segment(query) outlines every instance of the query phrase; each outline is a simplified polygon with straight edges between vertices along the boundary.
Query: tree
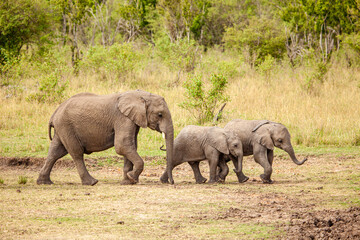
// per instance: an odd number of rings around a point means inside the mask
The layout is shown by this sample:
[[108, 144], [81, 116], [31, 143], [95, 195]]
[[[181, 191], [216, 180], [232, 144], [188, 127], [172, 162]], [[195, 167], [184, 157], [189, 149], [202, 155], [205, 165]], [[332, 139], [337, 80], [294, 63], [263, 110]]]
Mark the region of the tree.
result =
[[72, 56], [71, 54], [72, 65], [76, 73], [78, 70], [78, 65], [81, 58], [80, 53], [79, 42], [79, 36], [82, 29], [83, 31], [82, 25], [87, 18], [89, 9], [94, 8], [96, 3], [99, 4], [103, 1], [101, 0], [50, 0], [54, 6], [61, 10], [62, 16], [62, 29], [63, 39], [64, 45], [68, 39], [71, 43], [70, 47]]
[[340, 49], [341, 40], [340, 35], [349, 34], [355, 31], [359, 31], [359, 9], [360, 5], [359, 1], [349, 0], [294, 0], [292, 1], [279, 1], [280, 16], [289, 29], [288, 34], [288, 42], [287, 46], [291, 61], [293, 61], [297, 56], [301, 55], [304, 49], [315, 49], [324, 63], [329, 60], [333, 51]]
[[11, 60], [11, 58], [15, 58], [19, 56], [20, 52], [24, 45], [27, 45], [39, 43], [46, 33], [50, 30], [52, 23], [50, 16], [52, 12], [46, 1], [40, 0], [19, 0], [15, 1], [9, 0], [2, 0], [0, 3], [0, 65], [3, 65]]
[[281, 59], [285, 51], [285, 35], [282, 28], [276, 20], [256, 17], [252, 17], [245, 23], [236, 25], [227, 28], [223, 38], [226, 48], [231, 49], [235, 49], [243, 52], [243, 54], [247, 62], [252, 66], [262, 63], [268, 55], [276, 59]]

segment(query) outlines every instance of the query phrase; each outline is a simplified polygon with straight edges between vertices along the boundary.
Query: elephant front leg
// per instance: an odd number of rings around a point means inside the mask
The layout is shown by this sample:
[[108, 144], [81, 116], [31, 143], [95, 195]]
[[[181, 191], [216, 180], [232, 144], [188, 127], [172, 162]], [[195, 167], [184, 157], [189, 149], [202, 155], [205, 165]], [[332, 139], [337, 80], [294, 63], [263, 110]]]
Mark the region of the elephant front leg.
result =
[[126, 175], [130, 181], [131, 185], [132, 184], [138, 183], [139, 179], [139, 176], [142, 172], [144, 168], [144, 162], [137, 152], [135, 152], [128, 154], [124, 154], [124, 157], [128, 159], [133, 165], [133, 169], [130, 171], [126, 173]]
[[199, 167], [199, 163], [201, 162], [198, 161], [194, 161], [196, 162], [188, 162], [191, 167], [193, 171], [196, 182], [196, 183], [201, 184], [206, 182], [207, 180], [207, 179], [203, 177], [200, 171]]
[[231, 157], [231, 159], [235, 168], [235, 169], [232, 170], [236, 173], [238, 180], [239, 183], [243, 183], [247, 181], [248, 181], [249, 177], [245, 176], [242, 170], [243, 168], [243, 157], [241, 156], [237, 158], [233, 157]]
[[225, 182], [226, 176], [228, 175], [229, 171], [229, 169], [226, 163], [225, 159], [221, 158], [223, 159], [220, 159], [218, 165], [220, 169], [219, 176], [219, 180], [217, 181], [221, 182]]
[[133, 165], [131, 161], [129, 161], [125, 156], [124, 161], [123, 176], [123, 180], [121, 182], [122, 185], [126, 185], [133, 184], [133, 183], [129, 178], [127, 175], [129, 171], [130, 173], [133, 169]]
[[264, 173], [260, 175], [260, 177], [264, 184], [265, 183], [272, 183], [271, 177], [272, 171], [272, 167], [267, 157], [268, 156], [267, 151], [267, 149], [261, 149], [261, 150], [255, 153], [254, 154], [255, 161], [261, 165], [264, 169]]

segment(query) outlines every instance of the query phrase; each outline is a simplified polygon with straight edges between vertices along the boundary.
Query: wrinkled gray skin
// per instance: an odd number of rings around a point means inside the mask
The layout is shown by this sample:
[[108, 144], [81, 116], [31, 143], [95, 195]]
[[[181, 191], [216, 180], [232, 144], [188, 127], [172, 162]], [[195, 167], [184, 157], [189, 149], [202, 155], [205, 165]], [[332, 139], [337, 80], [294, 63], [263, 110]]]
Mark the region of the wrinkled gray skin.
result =
[[[144, 162], [137, 152], [137, 137], [140, 127], [144, 128], [148, 127], [153, 130], [164, 133], [166, 138], [167, 158], [167, 169], [170, 169], [172, 165], [173, 149], [173, 126], [170, 112], [165, 101], [162, 97], [140, 90], [117, 93], [109, 95], [97, 95], [89, 93], [81, 93], [72, 97], [60, 105], [51, 117], [49, 123], [49, 136], [51, 140], [51, 128], [54, 127], [54, 136], [51, 142], [47, 158], [37, 180], [37, 184], [50, 184], [54, 183], [50, 179], [50, 173], [56, 161], [68, 153], [70, 154], [74, 161], [83, 185], [95, 185], [98, 181], [90, 175], [85, 166], [83, 157], [84, 153], [89, 154], [93, 152], [103, 151], [114, 146], [117, 153], [124, 156], [124, 175], [123, 184], [133, 184], [138, 182], [139, 176], [143, 170]], [[170, 181], [173, 182], [171, 172], [169, 171]]]
[[[210, 178], [209, 183], [213, 183], [217, 181], [216, 169], [219, 163], [221, 170], [219, 174], [220, 181], [224, 181], [229, 171], [225, 161], [219, 161], [219, 158], [224, 155], [236, 158], [237, 162], [242, 163], [243, 154], [242, 149], [241, 140], [233, 133], [217, 127], [206, 127], [189, 125], [182, 129], [181, 131], [174, 141], [174, 156], [172, 164], [173, 168], [181, 163], [188, 162], [193, 169], [198, 169], [194, 172], [195, 178], [197, 183], [204, 183], [207, 179], [201, 176], [199, 169], [199, 161], [204, 160], [208, 160], [210, 169]], [[160, 179], [163, 183], [167, 182], [168, 176], [168, 171], [165, 171]]]
[[[242, 143], [244, 156], [254, 155], [254, 160], [264, 168], [264, 173], [260, 175], [260, 177], [264, 183], [272, 183], [271, 179], [273, 159], [273, 154], [274, 146], [281, 149], [288, 153], [293, 162], [298, 165], [302, 165], [307, 159], [300, 161], [296, 158], [290, 139], [290, 134], [286, 127], [279, 123], [272, 122], [265, 120], [245, 120], [235, 119], [227, 124], [224, 129], [235, 132], [240, 138]], [[234, 170], [240, 183], [248, 181], [248, 177], [244, 175], [241, 167], [237, 170]], [[236, 158], [234, 163], [236, 165]]]

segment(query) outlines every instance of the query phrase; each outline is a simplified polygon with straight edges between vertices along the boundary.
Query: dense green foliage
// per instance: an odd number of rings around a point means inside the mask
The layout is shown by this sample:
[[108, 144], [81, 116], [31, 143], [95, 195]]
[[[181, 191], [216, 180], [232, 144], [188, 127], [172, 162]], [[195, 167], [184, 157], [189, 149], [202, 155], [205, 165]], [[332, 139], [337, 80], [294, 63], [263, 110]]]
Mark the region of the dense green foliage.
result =
[[7, 71], [16, 58], [23, 54], [32, 55], [56, 46], [67, 47], [71, 49], [69, 58], [76, 73], [80, 70], [79, 65], [88, 51], [92, 51], [94, 46], [101, 45], [105, 48], [114, 44], [138, 41], [152, 44], [157, 48], [162, 48], [168, 51], [180, 52], [186, 59], [182, 67], [178, 64], [179, 70], [191, 71], [194, 67], [193, 55], [193, 51], [184, 52], [185, 41], [190, 46], [202, 46], [201, 50], [216, 46], [223, 46], [225, 50], [238, 51], [251, 66], [261, 64], [268, 55], [278, 60], [283, 59], [286, 52], [288, 60], [294, 65], [298, 63], [298, 58], [310, 53], [316, 58], [328, 62], [333, 52], [341, 50], [343, 43], [358, 52], [359, 47], [358, 34], [360, 25], [359, 18], [360, 14], [358, 1], [350, 0], [343, 1], [315, 0], [270, 1], [266, 0], [251, 1], [247, 0], [216, 1], [202, 0], [137, 0], [133, 1], [123, 0], [23, 0], [13, 1], [5, 0], [0, 3], [0, 63], [2, 72]]

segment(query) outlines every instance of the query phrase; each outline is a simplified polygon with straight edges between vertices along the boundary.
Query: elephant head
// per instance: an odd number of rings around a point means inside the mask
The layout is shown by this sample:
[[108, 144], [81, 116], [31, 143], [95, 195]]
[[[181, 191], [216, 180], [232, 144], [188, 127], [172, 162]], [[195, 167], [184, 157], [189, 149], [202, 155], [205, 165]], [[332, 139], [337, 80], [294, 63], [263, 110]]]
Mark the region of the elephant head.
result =
[[273, 150], [274, 146], [283, 150], [288, 153], [294, 163], [298, 165], [302, 165], [307, 159], [301, 161], [297, 160], [296, 156], [291, 143], [291, 137], [289, 132], [285, 126], [279, 123], [264, 121], [257, 125], [253, 130], [255, 134], [255, 138], [257, 142], [268, 149]]
[[238, 158], [238, 170], [242, 168], [241, 163], [242, 165], [243, 151], [241, 140], [234, 132], [220, 128], [214, 127], [214, 128], [210, 130], [207, 134], [207, 140], [208, 144], [215, 148], [222, 153], [228, 155], [230, 154], [233, 157]]
[[173, 160], [173, 152], [174, 132], [172, 120], [170, 112], [166, 103], [163, 97], [139, 90], [122, 93], [118, 100], [118, 107], [122, 113], [133, 121], [137, 126], [144, 128], [148, 127], [161, 133], [165, 134], [166, 146], [167, 171], [168, 171], [170, 182], [173, 183], [173, 180], [171, 172], [171, 168]]

